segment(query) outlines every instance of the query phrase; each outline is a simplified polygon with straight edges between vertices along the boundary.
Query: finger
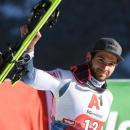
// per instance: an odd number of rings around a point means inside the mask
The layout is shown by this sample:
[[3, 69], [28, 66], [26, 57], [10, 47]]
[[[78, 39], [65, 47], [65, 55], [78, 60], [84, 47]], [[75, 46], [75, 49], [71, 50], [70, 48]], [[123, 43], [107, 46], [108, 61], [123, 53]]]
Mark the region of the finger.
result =
[[36, 37], [35, 35], [34, 41], [37, 43], [42, 36], [40, 32], [37, 32]]
[[38, 37], [40, 39], [42, 36], [40, 32], [37, 32], [36, 37]]

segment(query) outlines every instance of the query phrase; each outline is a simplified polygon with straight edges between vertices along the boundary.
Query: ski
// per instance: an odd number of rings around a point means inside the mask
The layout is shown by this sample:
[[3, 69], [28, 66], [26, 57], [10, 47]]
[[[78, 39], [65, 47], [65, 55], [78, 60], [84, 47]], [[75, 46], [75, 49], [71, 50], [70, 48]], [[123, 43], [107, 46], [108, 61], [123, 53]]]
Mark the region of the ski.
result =
[[[28, 32], [26, 36], [21, 40], [23, 41], [20, 41], [19, 46], [15, 53], [14, 52], [12, 57], [11, 55], [11, 57], [7, 63], [2, 64], [3, 68], [1, 67], [0, 78], [0, 83], [2, 83], [5, 79], [8, 76], [15, 65], [22, 56], [26, 50], [29, 45], [36, 35], [41, 29], [48, 21], [53, 23], [53, 18], [57, 16], [54, 15], [58, 15], [57, 12], [55, 13], [56, 10], [61, 1], [62, 0], [52, 0], [50, 1], [48, 2], [50, 3], [42, 2], [44, 1], [40, 2], [39, 3], [35, 8], [34, 6], [33, 10], [34, 15], [31, 19], [35, 22], [33, 23], [34, 25], [33, 26], [35, 27], [31, 27], [31, 31]], [[36, 21], [35, 19], [36, 17]]]

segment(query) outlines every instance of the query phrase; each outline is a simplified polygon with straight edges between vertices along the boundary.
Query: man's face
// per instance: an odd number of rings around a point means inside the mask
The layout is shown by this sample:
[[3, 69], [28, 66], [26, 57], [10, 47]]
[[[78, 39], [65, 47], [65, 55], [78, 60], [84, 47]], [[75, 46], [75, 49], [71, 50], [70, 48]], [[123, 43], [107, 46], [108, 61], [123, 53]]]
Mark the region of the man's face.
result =
[[110, 77], [113, 72], [114, 71], [117, 64], [117, 57], [114, 55], [108, 52], [102, 51], [101, 52], [97, 52], [93, 58], [91, 60], [91, 70], [93, 75], [97, 80], [102, 81], [106, 80], [109, 76]]

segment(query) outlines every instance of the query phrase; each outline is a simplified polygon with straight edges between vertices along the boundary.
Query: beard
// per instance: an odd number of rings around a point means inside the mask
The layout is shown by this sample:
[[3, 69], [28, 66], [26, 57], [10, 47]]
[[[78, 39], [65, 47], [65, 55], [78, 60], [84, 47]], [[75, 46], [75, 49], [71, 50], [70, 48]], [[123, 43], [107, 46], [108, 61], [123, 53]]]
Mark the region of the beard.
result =
[[99, 81], [104, 81], [110, 77], [108, 72], [104, 70], [101, 68], [95, 68], [92, 63], [91, 61], [90, 63], [89, 63], [92, 76]]

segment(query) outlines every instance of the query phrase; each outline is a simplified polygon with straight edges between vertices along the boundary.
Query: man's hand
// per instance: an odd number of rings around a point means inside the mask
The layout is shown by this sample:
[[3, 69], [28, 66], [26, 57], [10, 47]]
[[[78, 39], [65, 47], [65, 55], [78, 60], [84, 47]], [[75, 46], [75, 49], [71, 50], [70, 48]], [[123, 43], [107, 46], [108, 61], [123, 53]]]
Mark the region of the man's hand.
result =
[[[33, 40], [30, 44], [27, 49], [28, 52], [32, 52], [30, 51], [34, 50], [36, 44], [39, 40], [41, 38], [41, 34], [42, 33], [38, 32], [37, 33]], [[21, 37], [22, 37], [28, 33], [28, 29], [27, 25], [24, 25], [20, 27], [20, 29]]]

